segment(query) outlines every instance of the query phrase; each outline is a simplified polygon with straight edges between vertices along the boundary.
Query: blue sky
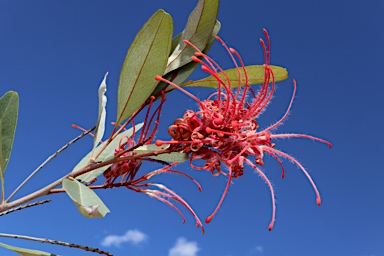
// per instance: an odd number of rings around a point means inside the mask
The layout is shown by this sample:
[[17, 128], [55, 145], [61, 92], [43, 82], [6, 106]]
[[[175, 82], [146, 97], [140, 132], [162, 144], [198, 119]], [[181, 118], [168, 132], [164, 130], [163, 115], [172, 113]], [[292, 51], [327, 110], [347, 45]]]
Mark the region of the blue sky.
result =
[[[278, 141], [275, 146], [295, 156], [309, 171], [319, 188], [323, 201], [321, 208], [316, 205], [314, 193], [301, 171], [289, 161], [285, 161], [286, 178], [281, 181], [279, 165], [272, 159], [267, 158], [263, 169], [271, 179], [276, 189], [277, 209], [276, 225], [270, 233], [268, 227], [271, 212], [269, 191], [263, 181], [250, 169], [246, 169], [244, 176], [235, 180], [220, 211], [210, 224], [205, 225], [206, 234], [195, 228], [193, 219], [186, 211], [187, 223], [183, 225], [179, 216], [172, 209], [144, 195], [123, 189], [98, 191], [112, 212], [103, 219], [86, 219], [79, 214], [70, 199], [65, 194], [50, 196], [52, 203], [2, 216], [1, 232], [27, 235], [80, 243], [108, 250], [116, 255], [222, 256], [275, 255], [318, 256], [323, 255], [384, 256], [384, 208], [382, 202], [384, 194], [384, 170], [382, 162], [384, 93], [381, 71], [383, 67], [384, 49], [384, 2], [371, 0], [365, 1], [286, 1], [280, 0], [262, 1], [221, 1], [218, 19], [223, 23], [220, 35], [228, 44], [238, 50], [248, 65], [262, 63], [262, 52], [259, 43], [263, 28], [268, 29], [272, 42], [272, 63], [289, 69], [290, 79], [280, 83], [272, 102], [259, 120], [260, 125], [266, 127], [281, 117], [288, 105], [292, 91], [292, 78], [298, 81], [298, 90], [291, 114], [278, 132], [301, 132], [321, 137], [334, 143], [332, 150], [320, 143], [299, 139]], [[175, 21], [175, 33], [181, 32], [196, 1], [69, 1], [0, 1], [0, 95], [14, 89], [20, 96], [19, 118], [13, 152], [6, 173], [6, 190], [8, 194], [33, 170], [50, 155], [80, 132], [70, 127], [73, 122], [87, 128], [94, 125], [97, 113], [97, 89], [104, 75], [108, 71], [108, 120], [113, 122], [115, 115], [118, 77], [126, 52], [136, 33], [153, 12], [160, 8], [170, 13]], [[157, 178], [185, 197], [203, 219], [213, 211], [225, 185], [225, 177], [214, 178], [209, 173], [193, 172], [187, 164], [178, 168], [194, 176], [203, 185], [203, 192], [199, 193], [193, 184], [181, 177], [172, 175]], [[86, 138], [74, 145], [45, 167], [17, 196], [23, 196], [60, 177], [73, 168], [92, 146], [92, 138]], [[175, 92], [174, 97], [167, 100], [161, 122], [162, 131], [157, 134], [158, 138], [167, 139], [166, 127], [187, 108], [196, 108], [196, 103], [183, 94]], [[75, 249], [1, 238], [0, 242], [48, 251], [62, 255], [92, 255]], [[226, 68], [232, 67], [228, 57], [217, 42], [209, 53]], [[210, 92], [200, 89], [190, 89], [203, 99]], [[0, 249], [0, 255], [15, 255], [8, 251]], [[197, 71], [192, 78], [200, 78], [205, 75]]]

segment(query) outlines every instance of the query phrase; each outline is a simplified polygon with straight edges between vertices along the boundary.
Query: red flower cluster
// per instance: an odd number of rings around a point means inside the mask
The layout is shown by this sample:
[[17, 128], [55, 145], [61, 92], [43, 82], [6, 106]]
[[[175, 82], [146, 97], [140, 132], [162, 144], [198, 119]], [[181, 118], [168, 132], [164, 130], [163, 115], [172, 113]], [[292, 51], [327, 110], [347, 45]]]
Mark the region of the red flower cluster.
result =
[[[131, 160], [127, 160], [114, 163], [114, 164], [103, 173], [103, 175], [106, 179], [105, 184], [112, 186], [115, 182], [117, 178], [121, 176], [121, 183], [125, 178], [125, 181], [132, 181], [140, 167], [143, 161], [139, 160], [133, 159]], [[121, 155], [121, 157], [130, 156], [134, 154], [132, 151], [125, 151], [128, 149], [132, 149], [136, 144], [132, 137], [125, 136], [120, 139], [119, 143], [119, 147], [115, 151], [115, 156]]]
[[[160, 103], [153, 113], [150, 115], [151, 110], [155, 97], [151, 96], [143, 105], [139, 110], [134, 113], [126, 123], [132, 122], [133, 131], [131, 136], [124, 136], [120, 139], [118, 148], [116, 148], [114, 154], [115, 158], [121, 158], [135, 155], [133, 150], [140, 146], [151, 143], [156, 132], [159, 124], [160, 115], [163, 104], [165, 101], [165, 96], [162, 94]], [[106, 170], [103, 174], [106, 179], [105, 184], [113, 186], [117, 178], [121, 176], [120, 184], [127, 182], [131, 183], [134, 179], [142, 163], [143, 160], [133, 159], [131, 160], [125, 160], [114, 163], [111, 167]], [[135, 115], [141, 111], [141, 110], [148, 105], [142, 129], [136, 143], [135, 138], [136, 132], [134, 119]], [[118, 135], [125, 125], [120, 127], [120, 130], [114, 134]], [[152, 125], [153, 121], [155, 125]]]
[[[197, 50], [192, 60], [201, 64], [202, 70], [208, 73], [217, 80], [217, 91], [203, 101], [193, 95], [179, 86], [159, 76], [155, 79], [168, 83], [193, 98], [199, 105], [199, 111], [187, 110], [184, 116], [175, 120], [168, 130], [173, 140], [169, 141], [156, 140], [156, 145], [169, 144], [175, 146], [188, 146], [183, 150], [190, 155], [190, 163], [193, 168], [199, 170], [208, 170], [214, 175], [225, 175], [228, 179], [225, 189], [215, 210], [205, 221], [209, 223], [217, 212], [223, 201], [233, 178], [237, 178], [243, 175], [244, 162], [253, 168], [265, 181], [269, 187], [272, 200], [272, 219], [269, 225], [269, 231], [273, 227], [275, 219], [275, 200], [273, 187], [268, 177], [257, 166], [263, 166], [263, 157], [265, 153], [276, 159], [282, 168], [282, 177], [284, 177], [284, 169], [281, 158], [287, 158], [297, 165], [306, 176], [314, 188], [316, 195], [316, 203], [320, 206], [321, 200], [317, 187], [308, 173], [300, 163], [293, 157], [275, 148], [273, 139], [286, 138], [305, 138], [322, 142], [331, 147], [331, 143], [319, 138], [303, 134], [275, 134], [271, 132], [284, 122], [289, 112], [293, 102], [296, 90], [296, 82], [293, 80], [293, 94], [287, 110], [281, 119], [274, 124], [264, 129], [259, 130], [259, 125], [256, 120], [271, 100], [275, 89], [275, 81], [274, 74], [270, 66], [270, 41], [268, 33], [264, 30], [267, 44], [261, 39], [261, 44], [264, 50], [264, 82], [257, 93], [249, 86], [247, 71], [240, 56], [236, 50], [227, 47], [225, 43], [218, 37], [215, 38], [222, 43], [232, 59], [238, 71], [237, 89], [233, 90], [231, 80], [219, 65], [211, 58], [203, 53], [190, 42], [184, 41]], [[196, 166], [193, 160], [204, 160], [205, 164], [201, 166]], [[236, 57], [240, 64], [236, 61]]]
[[[166, 173], [172, 173], [181, 175], [186, 177], [193, 181], [201, 192], [201, 186], [197, 181], [185, 173], [175, 170], [170, 170], [178, 163], [169, 164], [162, 168], [145, 174], [141, 176], [137, 177], [137, 173], [141, 166], [143, 161], [160, 162], [162, 165], [167, 163], [146, 157], [140, 158], [135, 158], [136, 153], [132, 151], [141, 146], [151, 144], [158, 127], [162, 106], [165, 101], [164, 91], [161, 94], [161, 101], [156, 109], [150, 117], [151, 107], [156, 97], [151, 96], [148, 102], [144, 103], [142, 108], [135, 113], [140, 112], [144, 106], [148, 105], [147, 111], [139, 137], [136, 143], [135, 139], [136, 131], [134, 130], [131, 136], [124, 136], [120, 139], [118, 148], [115, 149], [115, 159], [133, 157], [130, 159], [116, 162], [103, 173], [106, 180], [103, 186], [112, 188], [124, 186], [136, 192], [143, 193], [166, 204], [175, 210], [182, 218], [185, 223], [185, 218], [181, 211], [175, 206], [173, 202], [177, 202], [184, 206], [194, 217], [196, 222], [196, 226], [201, 227], [204, 234], [204, 227], [197, 215], [185, 200], [180, 196], [169, 188], [162, 184], [147, 181], [155, 175]], [[135, 128], [134, 115], [126, 122], [132, 122], [132, 127]], [[116, 180], [121, 176], [120, 182]], [[115, 133], [120, 134], [119, 131]], [[150, 189], [154, 187], [156, 189]]]

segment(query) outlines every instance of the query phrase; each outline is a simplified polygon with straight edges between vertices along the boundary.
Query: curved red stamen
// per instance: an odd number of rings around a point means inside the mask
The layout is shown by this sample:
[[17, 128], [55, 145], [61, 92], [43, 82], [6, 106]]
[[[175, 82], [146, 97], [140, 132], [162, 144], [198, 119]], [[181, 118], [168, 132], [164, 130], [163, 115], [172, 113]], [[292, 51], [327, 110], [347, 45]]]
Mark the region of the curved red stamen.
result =
[[[274, 93], [275, 87], [275, 83], [274, 74], [271, 68], [266, 64], [264, 64], [265, 70], [265, 85], [266, 91], [265, 96], [264, 96], [262, 101], [258, 107], [253, 115], [256, 116], [265, 108], [270, 101]], [[271, 83], [271, 88], [269, 92], [268, 91], [269, 87], [269, 83]], [[272, 75], [272, 82], [271, 80], [270, 82], [271, 79], [270, 79]]]
[[266, 175], [256, 166], [249, 160], [245, 158], [244, 161], [254, 169], [262, 178], [267, 184], [270, 190], [272, 203], [272, 216], [271, 221], [268, 228], [270, 232], [272, 229], [274, 225], [276, 212], [276, 207], [274, 191], [273, 187], [270, 181]]
[[268, 64], [269, 66], [270, 62], [270, 58], [271, 60], [270, 53], [271, 46], [270, 43], [270, 38], [268, 33], [266, 29], [263, 29], [263, 31], [268, 43], [268, 47], [267, 56], [266, 55], [267, 59], [266, 64]]
[[216, 36], [215, 37], [224, 47], [230, 56], [231, 59], [235, 66], [237, 70], [238, 76], [238, 89], [235, 96], [237, 99], [239, 91], [241, 87], [241, 77], [240, 70], [236, 61], [233, 55], [231, 50], [230, 49], [226, 44], [220, 37]]
[[[176, 211], [181, 217], [182, 219], [182, 223], [185, 223], [186, 221], [185, 217], [177, 207], [173, 204], [167, 200], [166, 200], [160, 196], [158, 196], [156, 190], [143, 190], [143, 192], [149, 196], [154, 198], [166, 204]], [[139, 192], [141, 192], [140, 190]]]
[[291, 161], [295, 163], [302, 171], [310, 182], [315, 192], [316, 196], [316, 202], [319, 206], [321, 203], [321, 199], [320, 194], [313, 180], [309, 174], [301, 164], [299, 161], [298, 161], [293, 157], [279, 150], [278, 150], [268, 147], [263, 146], [262, 149], [266, 152], [271, 152], [286, 158]]
[[296, 82], [297, 81], [293, 80], [293, 84], [294, 88], [291, 98], [290, 102], [286, 111], [282, 118], [274, 124], [264, 130], [265, 131], [269, 131], [274, 129], [278, 126], [285, 120], [289, 113], [293, 103], [295, 97], [296, 91]]
[[206, 143], [211, 141], [209, 140], [203, 140], [187, 141], [177, 141], [179, 140], [172, 141], [168, 141], [156, 140], [155, 145], [157, 146], [161, 146], [165, 144], [191, 144]]
[[[177, 194], [163, 185], [162, 184], [150, 183], [150, 185], [152, 185], [164, 190], [173, 196], [169, 198], [171, 198], [179, 202], [185, 207], [188, 209], [195, 219], [196, 223], [196, 227], [201, 227], [202, 229], [203, 234], [204, 232], [204, 227], [197, 215], [189, 205], [188, 203]], [[164, 196], [167, 196], [166, 192], [165, 194], [164, 192]]]
[[197, 52], [202, 53], [202, 51], [194, 45], [194, 44], [187, 40], [183, 40], [184, 43], [194, 48]]
[[227, 193], [232, 180], [232, 170], [230, 166], [229, 169], [229, 175], [225, 189], [221, 197], [219, 202], [216, 207], [213, 213], [205, 219], [205, 222], [208, 223], [211, 221], [216, 214], [221, 205], [222, 204], [225, 197]]
[[273, 139], [280, 138], [301, 138], [310, 139], [312, 140], [321, 142], [329, 146], [329, 148], [332, 148], [332, 144], [331, 143], [327, 141], [313, 136], [302, 134], [272, 134], [271, 133], [270, 138], [275, 138]]
[[240, 105], [244, 105], [245, 100], [245, 96], [246, 96], [248, 90], [250, 91], [254, 98], [255, 98], [255, 94], [251, 87], [249, 85], [249, 79], [246, 68], [245, 67], [244, 63], [240, 55], [235, 49], [231, 48], [231, 52], [235, 54], [237, 58], [238, 58], [244, 73], [245, 77], [245, 83], [244, 90], [242, 94], [242, 99], [241, 97]]
[[176, 88], [184, 93], [193, 99], [202, 107], [204, 107], [204, 106], [200, 100], [195, 96], [187, 91], [176, 84], [160, 76], [155, 76], [155, 78], [157, 81], [161, 81], [167, 83], [172, 86]]
[[267, 64], [267, 51], [266, 46], [263, 39], [260, 38], [260, 43], [263, 49], [264, 55], [264, 63]]
[[206, 127], [205, 131], [209, 134], [214, 133], [214, 132], [218, 134], [223, 134], [224, 136], [224, 134], [236, 137], [238, 137], [240, 136], [236, 133], [231, 132], [227, 132], [219, 130], [213, 129], [209, 127]]
[[271, 152], [268, 152], [268, 154], [272, 156], [279, 164], [282, 170], [281, 178], [284, 179], [285, 175], [285, 169], [283, 164], [280, 158], [275, 154]]
[[199, 182], [198, 182], [193, 178], [187, 174], [186, 173], [175, 170], [170, 170], [167, 168], [168, 169], [163, 168], [155, 171], [152, 171], [157, 173], [152, 174], [151, 177], [158, 174], [165, 173], [174, 173], [182, 175], [186, 177], [191, 180], [197, 185], [199, 192], [202, 192], [202, 188]]

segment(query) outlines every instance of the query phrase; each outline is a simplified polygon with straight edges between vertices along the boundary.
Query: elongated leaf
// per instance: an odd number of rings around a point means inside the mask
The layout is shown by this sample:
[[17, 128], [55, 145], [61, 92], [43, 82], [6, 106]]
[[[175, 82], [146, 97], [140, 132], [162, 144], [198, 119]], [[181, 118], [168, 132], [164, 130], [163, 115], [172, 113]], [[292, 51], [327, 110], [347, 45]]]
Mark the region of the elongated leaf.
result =
[[9, 161], [13, 143], [16, 126], [17, 122], [19, 101], [17, 92], [12, 91], [8, 91], [4, 96], [0, 98], [0, 119], [2, 120], [1, 135], [0, 139], [2, 154], [2, 160], [3, 158], [1, 169], [3, 175], [9, 162]]
[[[249, 85], [258, 84], [262, 84], [264, 81], [264, 66], [260, 65], [256, 65], [252, 66], [246, 66], [247, 73], [249, 80]], [[213, 88], [217, 88], [218, 82], [212, 75], [208, 77], [200, 80], [194, 81], [187, 81], [179, 86], [195, 86]], [[288, 73], [286, 69], [281, 67], [275, 66], [270, 66], [274, 73], [275, 80], [276, 82], [284, 80], [288, 78]], [[225, 71], [231, 82], [231, 87], [235, 89], [238, 85], [238, 73], [236, 68], [225, 70]], [[241, 85], [245, 85], [245, 79], [242, 69], [240, 73], [242, 77]], [[224, 77], [220, 71], [219, 75], [224, 82], [228, 81]]]
[[155, 89], [158, 82], [153, 78], [157, 75], [165, 74], [164, 73], [170, 51], [173, 29], [173, 22], [171, 16], [162, 10], [158, 10], [145, 24], [136, 36], [128, 52], [121, 70], [118, 91], [118, 105], [116, 126], [133, 113], [142, 105]]
[[[166, 154], [162, 154], [155, 156], [150, 156], [150, 158], [167, 162], [183, 162], [189, 159], [187, 154], [180, 152], [173, 152], [171, 153]], [[145, 145], [138, 148], [134, 150], [134, 152], [139, 153], [143, 153], [150, 152], [167, 148], [170, 145], [166, 146], [163, 146], [159, 147], [154, 144], [149, 144], [151, 145]]]
[[[198, 66], [199, 64], [195, 62], [191, 62], [180, 68], [175, 71], [179, 72], [177, 73], [177, 77], [173, 80], [174, 83], [179, 84], [183, 83], [191, 74]], [[221, 27], [221, 23], [217, 20], [213, 31], [210, 37], [206, 46], [202, 52], [206, 55], [215, 41], [215, 37], [219, 32]]]
[[179, 43], [168, 60], [168, 64], [164, 74], [166, 74], [178, 68], [191, 62], [190, 57], [194, 54], [195, 50], [191, 47], [186, 45], [182, 40], [187, 40], [194, 44], [197, 48], [203, 50], [206, 46], [210, 37], [215, 26], [217, 14], [218, 12], [219, 0], [199, 0], [197, 5], [190, 15], [186, 26], [180, 37]]
[[175, 36], [172, 40], [170, 52], [172, 53], [175, 49], [179, 43], [182, 33], [179, 33], [179, 34]]
[[22, 256], [58, 256], [55, 254], [53, 254], [37, 250], [28, 249], [14, 246], [9, 245], [2, 243], [0, 243], [0, 246], [13, 251], [17, 253]]
[[[104, 161], [113, 158], [115, 152], [114, 150], [118, 148], [120, 140], [124, 135], [128, 137], [132, 136], [134, 129], [137, 133], [142, 127], [144, 123], [140, 123], [135, 126], [135, 128], [131, 128], [123, 132], [116, 136], [99, 156], [95, 161]], [[96, 178], [103, 173], [106, 169], [110, 167], [110, 165], [107, 165], [84, 174], [77, 177], [76, 179], [82, 182], [86, 183], [91, 181]], [[91, 151], [74, 167], [73, 172], [78, 170], [84, 167], [90, 163]], [[98, 152], [98, 149], [102, 148], [108, 142], [104, 142], [96, 148], [94, 152]]]
[[[198, 66], [199, 64], [195, 62], [191, 62], [167, 74], [164, 78], [168, 80], [175, 74], [178, 75], [173, 79], [172, 83], [173, 81], [176, 84], [180, 84], [184, 82]], [[202, 52], [206, 55], [215, 41], [214, 35], [215, 37], [218, 33], [221, 27], [220, 21], [216, 21], [215, 27], [204, 50]], [[161, 91], [167, 84], [163, 82], [160, 82], [157, 86], [153, 93], [153, 95], [157, 95], [157, 93]], [[173, 39], [172, 43], [179, 37], [182, 35], [180, 33], [178, 36]]]
[[100, 85], [98, 92], [99, 105], [98, 110], [98, 118], [96, 126], [96, 128], [94, 136], [94, 145], [93, 149], [95, 149], [98, 143], [99, 143], [103, 136], [105, 131], [106, 110], [107, 97], [105, 96], [106, 88], [106, 80], [108, 75], [108, 71], [104, 77], [103, 81]]
[[62, 184], [66, 192], [73, 201], [80, 212], [84, 216], [90, 218], [100, 218], [105, 216], [109, 212], [109, 210], [95, 192], [83, 184], [75, 180], [65, 179]]

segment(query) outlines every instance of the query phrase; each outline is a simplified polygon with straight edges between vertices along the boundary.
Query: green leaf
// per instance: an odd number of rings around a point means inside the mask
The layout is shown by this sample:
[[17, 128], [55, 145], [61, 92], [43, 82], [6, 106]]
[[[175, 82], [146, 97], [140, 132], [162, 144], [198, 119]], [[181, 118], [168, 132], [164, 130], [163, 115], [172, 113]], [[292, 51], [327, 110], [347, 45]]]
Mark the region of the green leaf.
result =
[[[262, 84], [264, 81], [264, 65], [255, 65], [253, 66], [246, 66], [247, 73], [249, 80], [249, 85], [258, 84]], [[211, 88], [217, 88], [218, 84], [217, 80], [213, 76], [209, 76], [209, 77], [195, 81], [187, 81], [179, 86], [197, 86]], [[288, 73], [286, 69], [281, 67], [275, 66], [270, 66], [274, 73], [275, 80], [276, 82], [284, 80], [288, 78]], [[224, 71], [230, 79], [231, 84], [231, 88], [237, 88], [238, 84], [238, 72], [236, 68], [232, 68], [234, 69], [229, 69]], [[245, 80], [243, 71], [241, 69], [240, 74], [242, 77], [241, 85], [244, 86], [245, 84]], [[227, 82], [221, 71], [219, 75], [224, 82]]]
[[203, 50], [206, 46], [210, 37], [215, 26], [218, 10], [219, 4], [219, 0], [199, 0], [198, 4], [192, 12], [189, 17], [185, 28], [181, 36], [178, 44], [168, 60], [168, 64], [164, 74], [166, 74], [178, 68], [191, 62], [190, 58], [196, 50], [191, 47], [186, 45], [182, 40], [187, 40], [194, 44], [197, 48]]
[[2, 164], [1, 167], [2, 174], [4, 174], [9, 161], [13, 143], [16, 126], [17, 122], [18, 112], [18, 108], [19, 102], [17, 93], [13, 91], [8, 91], [4, 96], [0, 98], [0, 119], [2, 120], [1, 135], [0, 139], [1, 145]]
[[116, 127], [125, 119], [135, 112], [146, 100], [152, 93], [158, 83], [154, 78], [157, 75], [165, 74], [164, 73], [170, 51], [173, 29], [173, 22], [171, 16], [162, 10], [158, 10], [145, 24], [136, 36], [131, 46], [128, 51], [127, 55], [121, 70], [118, 91], [118, 105]]
[[175, 36], [172, 40], [172, 42], [170, 52], [172, 53], [175, 49], [179, 43], [182, 33], [179, 33], [179, 34]]
[[2, 243], [0, 243], [0, 246], [13, 251], [17, 253], [22, 256], [58, 256], [55, 254], [53, 254], [41, 251], [28, 249], [23, 248], [9, 245]]
[[107, 97], [105, 96], [106, 88], [106, 79], [108, 75], [108, 71], [104, 77], [103, 81], [100, 85], [98, 92], [99, 105], [98, 110], [98, 118], [96, 126], [96, 128], [94, 136], [94, 145], [93, 149], [95, 149], [97, 145], [101, 140], [104, 134], [105, 130], [106, 110]]
[[[114, 151], [119, 145], [120, 139], [124, 136], [130, 137], [133, 133], [133, 131], [138, 132], [142, 127], [144, 123], [140, 123], [135, 126], [135, 128], [131, 128], [121, 133], [115, 137], [99, 156], [95, 161], [104, 161], [113, 158], [115, 151]], [[82, 182], [86, 183], [91, 181], [95, 178], [102, 174], [106, 169], [110, 167], [110, 165], [107, 165], [94, 170], [76, 177], [76, 179]], [[90, 159], [92, 152], [90, 152], [74, 167], [72, 172], [76, 171], [90, 164]], [[104, 142], [95, 149], [96, 153], [100, 148], [104, 147], [107, 142], [108, 141]]]
[[[173, 153], [160, 154], [156, 156], [152, 156], [148, 157], [150, 158], [167, 162], [183, 162], [189, 159], [187, 154], [186, 153], [178, 152], [171, 152]], [[134, 152], [139, 154], [144, 153], [155, 151], [168, 148], [169, 146], [170, 145], [164, 146], [156, 146], [155, 144], [151, 144], [149, 145], [145, 145], [138, 148], [134, 150]]]
[[[175, 74], [177, 75], [173, 80], [174, 83], [177, 84], [183, 83], [198, 66], [200, 64], [195, 62], [191, 62], [171, 72], [164, 76], [164, 78], [168, 80]], [[206, 46], [202, 52], [206, 55], [215, 41], [215, 37], [218, 33], [221, 27], [220, 21], [216, 21], [215, 27], [212, 33]], [[168, 85], [164, 82], [160, 82], [157, 86], [153, 93], [153, 95], [155, 95], [163, 89], [163, 88]], [[181, 34], [177, 35], [172, 42], [173, 44]]]
[[[178, 72], [176, 78], [172, 81], [176, 84], [180, 84], [184, 82], [197, 67], [198, 67], [199, 63], [193, 62], [192, 62], [176, 70]], [[217, 20], [213, 31], [206, 46], [202, 52], [206, 55], [215, 41], [215, 37], [219, 32], [221, 27], [221, 23]]]
[[73, 201], [80, 212], [84, 216], [90, 218], [100, 218], [105, 216], [109, 212], [109, 210], [93, 190], [92, 190], [83, 184], [75, 180], [64, 179], [62, 185], [66, 192]]

